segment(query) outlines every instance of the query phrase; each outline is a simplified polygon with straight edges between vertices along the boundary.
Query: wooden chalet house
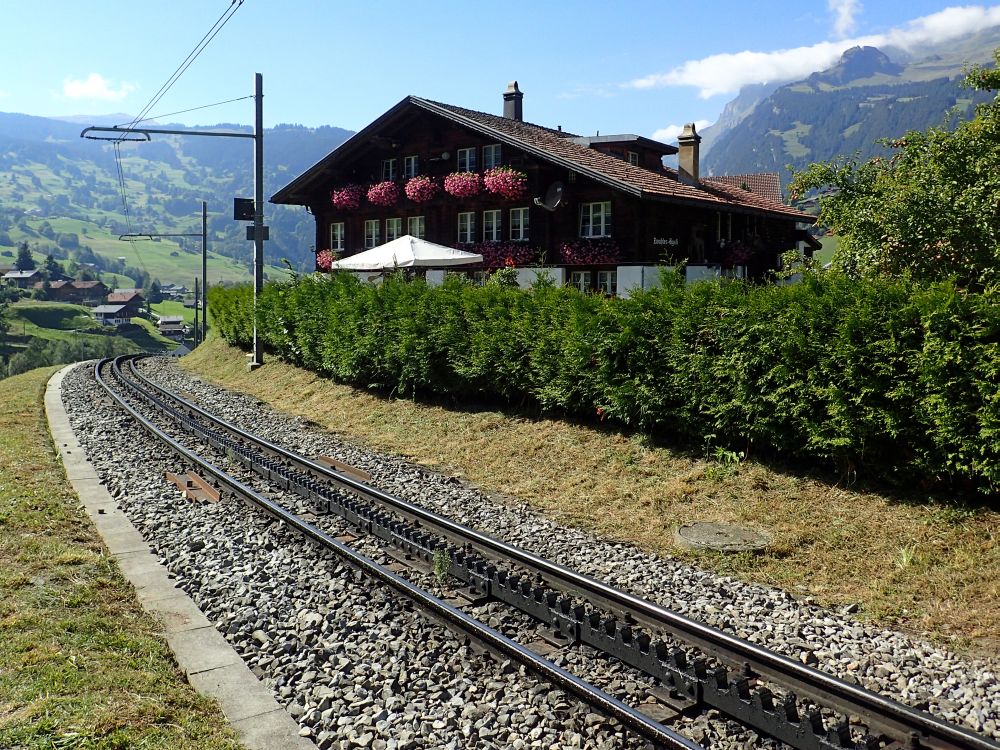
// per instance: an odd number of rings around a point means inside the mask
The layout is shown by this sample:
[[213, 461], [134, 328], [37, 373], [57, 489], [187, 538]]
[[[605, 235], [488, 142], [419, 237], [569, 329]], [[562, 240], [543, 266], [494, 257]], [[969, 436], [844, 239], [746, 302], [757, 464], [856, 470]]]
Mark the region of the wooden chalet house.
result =
[[[549, 265], [557, 281], [612, 294], [654, 278], [657, 265], [685, 262], [696, 277], [724, 272], [761, 279], [779, 266], [779, 255], [807, 241], [803, 227], [815, 219], [780, 202], [720, 179], [699, 177], [699, 134], [688, 124], [676, 147], [633, 134], [582, 136], [523, 122], [521, 93], [515, 80], [504, 93], [502, 117], [408, 96], [275, 194], [270, 202], [306, 206], [316, 219], [317, 269], [328, 268], [329, 252], [343, 258], [406, 234], [483, 254], [481, 272], [507, 264], [519, 267]], [[663, 167], [663, 157], [679, 153], [679, 170]]]

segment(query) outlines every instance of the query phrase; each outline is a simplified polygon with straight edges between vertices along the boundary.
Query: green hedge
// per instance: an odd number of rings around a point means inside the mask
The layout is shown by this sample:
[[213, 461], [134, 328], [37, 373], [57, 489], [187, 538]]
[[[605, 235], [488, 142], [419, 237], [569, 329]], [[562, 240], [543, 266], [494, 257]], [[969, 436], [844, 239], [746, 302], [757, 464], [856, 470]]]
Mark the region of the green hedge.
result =
[[[994, 494], [1000, 487], [1000, 290], [968, 294], [947, 283], [917, 287], [905, 282], [814, 277], [792, 286], [752, 286], [737, 282], [687, 285], [670, 276], [663, 287], [620, 300], [587, 296], [570, 289], [542, 286], [529, 292], [493, 286], [473, 287], [453, 278], [440, 287], [393, 278], [375, 288], [342, 274], [267, 285], [260, 300], [258, 321], [264, 346], [286, 359], [337, 381], [409, 394], [441, 394], [459, 398], [493, 396], [517, 403], [534, 402], [545, 411], [615, 421], [639, 428], [750, 452], [782, 454], [898, 482], [931, 485], [944, 481]], [[252, 338], [251, 296], [248, 287], [212, 289], [209, 300], [219, 330], [229, 342], [247, 348]]]

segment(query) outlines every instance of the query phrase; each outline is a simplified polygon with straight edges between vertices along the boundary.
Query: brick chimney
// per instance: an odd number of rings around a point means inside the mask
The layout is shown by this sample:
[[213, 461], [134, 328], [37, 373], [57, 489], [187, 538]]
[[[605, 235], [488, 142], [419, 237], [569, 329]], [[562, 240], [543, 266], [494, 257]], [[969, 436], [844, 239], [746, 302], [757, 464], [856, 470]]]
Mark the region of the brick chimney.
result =
[[511, 81], [503, 95], [504, 103], [503, 117], [519, 121], [523, 121], [522, 103], [523, 93], [519, 90], [517, 81]]
[[694, 123], [689, 123], [684, 126], [683, 132], [678, 138], [679, 151], [678, 156], [678, 179], [687, 184], [696, 185], [699, 181], [699, 145], [702, 137], [697, 134]]

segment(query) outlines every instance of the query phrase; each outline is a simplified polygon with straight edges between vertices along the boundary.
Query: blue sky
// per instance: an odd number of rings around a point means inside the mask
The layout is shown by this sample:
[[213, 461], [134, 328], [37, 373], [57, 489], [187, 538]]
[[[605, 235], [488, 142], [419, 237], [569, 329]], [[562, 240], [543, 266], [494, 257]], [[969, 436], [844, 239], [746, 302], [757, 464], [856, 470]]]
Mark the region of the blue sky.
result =
[[[252, 94], [253, 72], [264, 74], [265, 124], [290, 123], [361, 128], [408, 93], [499, 114], [507, 81], [517, 79], [523, 92], [526, 120], [583, 134], [629, 132], [670, 140], [683, 122], [713, 122], [741, 84], [800, 77], [832, 63], [849, 45], [893, 41], [919, 49], [921, 42], [1000, 23], [1000, 4], [954, 5], [933, 0], [853, 0], [646, 2], [452, 1], [399, 2], [395, 0], [363, 3], [310, 0], [244, 0], [229, 22], [151, 113], [159, 115]], [[0, 79], [0, 111], [51, 116], [140, 111], [230, 4], [230, 0], [161, 0], [113, 5], [50, 0], [41, 3], [7, 0], [3, 33], [4, 74]], [[252, 121], [252, 103], [245, 101], [167, 118], [187, 125]]]

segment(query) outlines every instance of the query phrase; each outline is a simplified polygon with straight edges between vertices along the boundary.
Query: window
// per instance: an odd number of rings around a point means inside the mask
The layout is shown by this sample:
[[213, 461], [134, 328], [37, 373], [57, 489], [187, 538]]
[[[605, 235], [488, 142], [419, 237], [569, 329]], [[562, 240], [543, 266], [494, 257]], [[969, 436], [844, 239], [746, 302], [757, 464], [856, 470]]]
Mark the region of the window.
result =
[[472, 283], [477, 286], [483, 286], [486, 284], [488, 277], [488, 273], [485, 271], [475, 271], [471, 273]]
[[500, 241], [502, 237], [501, 232], [501, 210], [487, 210], [483, 212], [483, 240], [488, 242], [495, 241]]
[[375, 220], [366, 220], [364, 224], [365, 247], [366, 249], [373, 248], [381, 244], [380, 241], [380, 222], [376, 218]]
[[635, 166], [639, 166], [639, 156], [637, 152], [629, 151], [627, 155], [628, 160], [629, 164]]
[[458, 214], [458, 243], [471, 243], [475, 241], [475, 212], [462, 212]]
[[617, 271], [603, 270], [605, 271], [598, 271], [597, 278], [597, 286], [599, 291], [606, 295], [613, 296], [617, 294]]
[[611, 201], [606, 202], [582, 203], [580, 210], [580, 237], [606, 237], [611, 235]]
[[424, 239], [426, 234], [425, 218], [424, 216], [408, 217], [408, 224], [407, 233], [412, 236], [419, 239]]
[[345, 224], [342, 222], [335, 222], [330, 224], [330, 251], [340, 251], [344, 250], [345, 244]]
[[586, 293], [590, 291], [591, 281], [591, 271], [571, 271], [568, 285], [575, 287], [582, 292]]
[[415, 155], [404, 157], [404, 170], [403, 177], [407, 179], [417, 176], [419, 173], [419, 157]]
[[501, 144], [491, 144], [483, 147], [483, 169], [489, 169], [495, 167], [500, 166], [501, 162]]
[[385, 230], [386, 242], [396, 239], [402, 235], [402, 218], [390, 218], [385, 221], [386, 226]]
[[473, 172], [477, 170], [476, 155], [476, 148], [471, 148], [457, 149], [457, 166], [456, 168], [458, 172]]
[[382, 160], [382, 181], [388, 181], [395, 180], [397, 175], [397, 159], [394, 158], [390, 159], [386, 159]]
[[510, 239], [513, 241], [527, 241], [529, 238], [529, 207], [519, 207], [510, 210]]

